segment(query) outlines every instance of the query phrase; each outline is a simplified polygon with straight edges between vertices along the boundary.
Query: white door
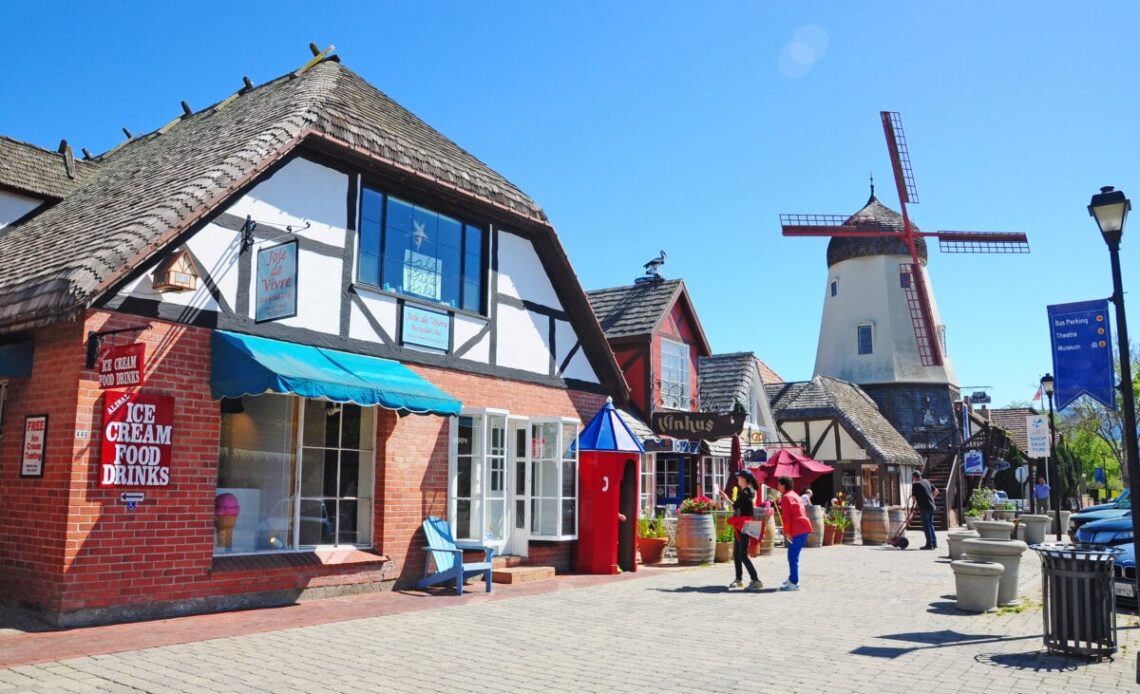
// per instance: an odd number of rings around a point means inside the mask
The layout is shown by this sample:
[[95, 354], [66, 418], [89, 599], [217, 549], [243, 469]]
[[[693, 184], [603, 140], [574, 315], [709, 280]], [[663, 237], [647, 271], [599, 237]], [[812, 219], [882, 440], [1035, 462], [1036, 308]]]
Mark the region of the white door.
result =
[[483, 478], [485, 484], [484, 493], [485, 518], [484, 535], [484, 544], [494, 547], [497, 553], [501, 554], [506, 543], [510, 528], [510, 519], [508, 510], [507, 447], [507, 418], [499, 415], [487, 415], [487, 443], [485, 461], [486, 467]]
[[512, 418], [508, 426], [508, 489], [506, 494], [508, 510], [507, 514], [509, 522], [504, 553], [524, 557], [528, 554], [530, 514], [530, 438], [527, 420]]

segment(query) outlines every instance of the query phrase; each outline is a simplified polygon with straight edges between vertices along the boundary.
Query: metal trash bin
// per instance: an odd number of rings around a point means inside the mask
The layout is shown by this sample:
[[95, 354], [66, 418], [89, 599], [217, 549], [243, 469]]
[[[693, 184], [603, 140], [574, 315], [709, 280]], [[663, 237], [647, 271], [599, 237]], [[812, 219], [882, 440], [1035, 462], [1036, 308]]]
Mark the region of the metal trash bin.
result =
[[1095, 545], [1052, 543], [1041, 543], [1029, 547], [1039, 554], [1042, 564], [1044, 643], [1049, 651], [1085, 656], [1098, 659], [1113, 655], [1117, 649], [1117, 635], [1113, 567], [1116, 557], [1122, 553], [1122, 549]]

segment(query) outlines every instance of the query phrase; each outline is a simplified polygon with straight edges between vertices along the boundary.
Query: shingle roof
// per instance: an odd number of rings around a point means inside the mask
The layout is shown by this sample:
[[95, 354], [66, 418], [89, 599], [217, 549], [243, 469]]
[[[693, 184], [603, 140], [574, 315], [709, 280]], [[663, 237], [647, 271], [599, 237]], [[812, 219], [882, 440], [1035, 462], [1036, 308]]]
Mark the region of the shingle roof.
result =
[[752, 376], [757, 367], [757, 360], [752, 352], [739, 352], [700, 358], [698, 370], [700, 406], [703, 412], [728, 413], [732, 411], [737, 401], [746, 406], [751, 396]]
[[547, 225], [544, 211], [518, 188], [336, 61], [326, 60], [296, 78], [292, 73], [184, 118], [158, 131], [135, 139], [103, 156], [90, 179], [52, 208], [12, 228], [0, 238], [0, 325], [31, 327], [80, 310], [135, 267], [232, 196], [240, 188], [309, 137], [410, 177], [426, 179], [459, 195], [503, 209], [520, 218]]
[[663, 313], [670, 307], [675, 296], [681, 289], [682, 279], [637, 283], [633, 285], [586, 291], [587, 296], [607, 338], [626, 337], [652, 333]]
[[817, 376], [811, 380], [770, 385], [765, 387], [775, 419], [779, 422], [793, 420], [838, 418], [856, 441], [877, 462], [894, 464], [921, 465], [924, 460], [891, 425], [881, 413], [874, 401], [855, 384], [824, 376]]
[[[1024, 453], [1028, 451], [1027, 428], [1026, 417], [1041, 413], [1030, 407], [1018, 407], [1014, 408], [993, 409], [988, 411], [990, 421], [1006, 431], [1011, 441]], [[979, 414], [976, 409], [973, 414]]]
[[657, 434], [643, 421], [635, 415], [624, 409], [617, 408], [617, 411], [619, 415], [634, 434], [641, 440], [659, 438]]
[[48, 150], [0, 135], [0, 188], [6, 188], [34, 197], [55, 201], [65, 197], [91, 178], [97, 167], [90, 161], [74, 160], [74, 167], [70, 176], [67, 167], [65, 154]]
[[781, 377], [763, 361], [759, 359], [757, 359], [758, 366], [760, 370], [762, 380], [765, 385], [772, 384], [783, 383], [785, 380]]
[[[910, 255], [909, 249], [901, 239], [892, 237], [845, 237], [835, 236], [830, 239], [827, 251], [828, 267], [844, 260], [875, 255]], [[862, 228], [901, 232], [905, 227], [901, 214], [885, 206], [877, 199], [873, 192], [864, 207], [846, 220], [845, 225], [857, 225]], [[925, 240], [918, 236], [915, 240], [919, 261], [925, 264], [927, 257], [927, 250]], [[919, 230], [912, 220], [911, 225], [915, 232]], [[841, 231], [842, 226], [835, 229]]]

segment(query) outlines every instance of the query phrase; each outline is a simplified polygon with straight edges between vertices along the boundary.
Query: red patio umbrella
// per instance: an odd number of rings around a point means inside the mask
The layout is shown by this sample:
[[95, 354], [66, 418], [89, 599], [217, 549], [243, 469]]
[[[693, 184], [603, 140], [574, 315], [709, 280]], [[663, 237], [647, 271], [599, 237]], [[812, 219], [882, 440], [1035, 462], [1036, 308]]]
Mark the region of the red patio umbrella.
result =
[[758, 482], [774, 486], [777, 479], [784, 476], [792, 478], [796, 492], [801, 493], [817, 478], [834, 471], [833, 467], [815, 460], [804, 454], [797, 448], [782, 448], [769, 455], [768, 460], [752, 470]]
[[732, 436], [730, 456], [728, 467], [728, 478], [725, 483], [724, 490], [728, 493], [736, 486], [736, 474], [745, 469], [744, 465], [740, 439], [739, 435]]

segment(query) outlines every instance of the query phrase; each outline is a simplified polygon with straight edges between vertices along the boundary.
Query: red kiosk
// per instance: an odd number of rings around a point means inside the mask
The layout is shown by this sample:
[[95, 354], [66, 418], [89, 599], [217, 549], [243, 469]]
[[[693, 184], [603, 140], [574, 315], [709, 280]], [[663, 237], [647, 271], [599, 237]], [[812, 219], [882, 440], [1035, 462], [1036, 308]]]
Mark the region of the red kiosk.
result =
[[614, 408], [610, 398], [579, 435], [579, 501], [580, 505], [577, 568], [578, 573], [609, 574], [637, 570], [635, 558], [638, 509], [638, 476], [640, 459], [644, 449]]

